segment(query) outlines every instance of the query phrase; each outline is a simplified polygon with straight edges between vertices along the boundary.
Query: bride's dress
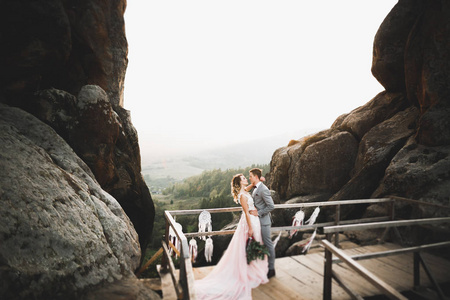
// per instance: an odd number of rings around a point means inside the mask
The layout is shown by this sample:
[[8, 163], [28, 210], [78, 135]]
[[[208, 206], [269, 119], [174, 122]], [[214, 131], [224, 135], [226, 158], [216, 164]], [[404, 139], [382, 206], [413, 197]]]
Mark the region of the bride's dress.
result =
[[[251, 290], [261, 284], [267, 283], [268, 262], [266, 256], [264, 260], [257, 259], [247, 265], [246, 252], [246, 242], [248, 238], [248, 225], [244, 212], [242, 214], [236, 230], [228, 247], [219, 262], [205, 278], [195, 281], [195, 288], [197, 299], [251, 299]], [[259, 217], [250, 215], [253, 232], [253, 237], [262, 244], [261, 230]], [[244, 194], [248, 200], [249, 211], [255, 209], [253, 199], [249, 194]], [[240, 200], [241, 193], [238, 197]]]

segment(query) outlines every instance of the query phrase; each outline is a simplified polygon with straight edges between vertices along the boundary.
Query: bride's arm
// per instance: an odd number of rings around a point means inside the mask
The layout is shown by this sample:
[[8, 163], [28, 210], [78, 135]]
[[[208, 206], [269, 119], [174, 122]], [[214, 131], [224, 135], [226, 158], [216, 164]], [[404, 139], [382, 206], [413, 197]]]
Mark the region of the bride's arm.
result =
[[249, 237], [252, 236], [253, 236], [253, 231], [250, 219], [249, 210], [247, 199], [248, 198], [243, 195], [241, 195], [240, 198], [240, 202], [245, 214], [247, 223], [248, 225], [249, 230], [248, 233]]
[[[251, 184], [246, 187], [245, 186], [245, 191], [248, 192], [253, 188], [256, 186], [252, 183]], [[265, 182], [265, 177], [261, 176], [260, 180], [261, 182]]]
[[245, 186], [245, 191], [248, 192], [254, 187], [253, 183], [251, 183], [251, 184], [246, 187]]

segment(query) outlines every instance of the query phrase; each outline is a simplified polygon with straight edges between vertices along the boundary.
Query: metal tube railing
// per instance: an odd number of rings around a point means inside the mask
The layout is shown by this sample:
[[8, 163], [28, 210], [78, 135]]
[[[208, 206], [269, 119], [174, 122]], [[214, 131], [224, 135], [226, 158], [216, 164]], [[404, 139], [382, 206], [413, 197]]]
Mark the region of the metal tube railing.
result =
[[[195, 299], [194, 286], [194, 278], [192, 268], [192, 263], [189, 255], [187, 237], [211, 236], [216, 235], [233, 234], [235, 230], [204, 232], [184, 233], [175, 226], [175, 220], [172, 216], [183, 215], [199, 214], [205, 210], [211, 213], [222, 213], [243, 211], [241, 207], [230, 207], [226, 208], [203, 209], [177, 210], [165, 211], [166, 225], [165, 246], [166, 250], [162, 260], [161, 271], [171, 271], [171, 276], [179, 299]], [[346, 205], [382, 203], [393, 201], [388, 198], [382, 198], [380, 199], [369, 199], [347, 200], [327, 202], [298, 203], [294, 204], [276, 204], [274, 209], [286, 209], [301, 208], [323, 206], [335, 206]], [[168, 245], [170, 245], [169, 236], [169, 231], [171, 227], [180, 242], [180, 272], [178, 278], [175, 273], [168, 250]], [[306, 231], [329, 225], [338, 224], [346, 224], [354, 222], [366, 222], [373, 221], [374, 218], [355, 220], [340, 221], [338, 213], [335, 222], [320, 223], [312, 225], [302, 226], [293, 226], [273, 227], [271, 231], [292, 230], [294, 229], [302, 231]], [[383, 220], [388, 217], [382, 217], [375, 220]]]
[[[403, 201], [420, 205], [429, 205], [429, 203], [398, 197], [388, 197], [390, 198], [345, 200], [288, 204], [276, 204], [273, 209], [291, 209], [296, 208], [336, 206], [336, 213], [334, 222], [321, 223], [305, 226], [291, 226], [273, 227], [272, 231], [292, 230], [294, 229], [302, 231], [312, 230], [322, 226], [329, 240], [332, 234], [336, 235], [335, 241], [336, 247], [339, 243], [338, 235], [340, 231], [349, 230], [361, 230], [385, 227], [387, 228], [407, 225], [428, 224], [433, 223], [448, 222], [450, 218], [434, 218], [398, 221], [394, 222], [395, 208], [394, 201]], [[175, 221], [173, 216], [199, 214], [204, 211], [212, 213], [225, 213], [242, 211], [241, 207], [229, 207], [227, 208], [178, 210], [165, 211], [166, 227], [165, 243], [169, 246], [169, 230], [172, 228], [180, 242], [180, 271], [178, 279], [174, 273], [172, 276], [175, 288], [179, 287], [178, 293], [178, 297], [184, 299], [195, 299], [194, 284], [194, 279], [188, 244], [187, 237], [193, 237], [232, 234], [236, 231], [234, 230], [204, 232], [184, 233], [175, 226]], [[381, 204], [384, 203], [390, 203], [391, 207], [386, 217], [367, 218], [355, 220], [340, 220], [340, 210], [342, 205], [369, 204]], [[162, 271], [167, 271], [171, 259], [168, 253], [163, 256], [161, 268]], [[325, 255], [331, 258], [330, 254], [325, 251]], [[441, 207], [438, 205], [432, 205], [430, 206]], [[375, 223], [364, 223], [375, 221]], [[379, 221], [391, 220], [386, 222]]]
[[[388, 251], [359, 255], [352, 257], [348, 256], [343, 252], [331, 244], [329, 240], [332, 234], [345, 231], [358, 231], [370, 229], [384, 228], [430, 224], [450, 223], [450, 217], [445, 217], [441, 218], [432, 218], [379, 222], [364, 224], [360, 224], [340, 225], [324, 227], [323, 231], [326, 235], [328, 240], [322, 240], [321, 243], [325, 248], [324, 276], [323, 293], [323, 299], [327, 300], [331, 299], [331, 291], [332, 287], [331, 283], [333, 276], [332, 264], [338, 262], [344, 262], [364, 278], [383, 292], [387, 296], [391, 299], [406, 299], [404, 296], [394, 290], [388, 285], [361, 266], [354, 260], [380, 257], [397, 254], [411, 252], [417, 253], [421, 250], [449, 246], [450, 242], [445, 242]], [[417, 259], [415, 254], [414, 267], [414, 287], [419, 282], [418, 277], [419, 271]], [[331, 258], [334, 253], [340, 260]], [[431, 279], [432, 275], [428, 274]], [[432, 283], [436, 286], [435, 282]]]
[[344, 262], [352, 269], [355, 271], [370, 283], [376, 287], [385, 295], [391, 299], [407, 300], [408, 299], [401, 294], [392, 287], [383, 281], [375, 275], [359, 264], [341, 250], [336, 247], [330, 242], [326, 240], [322, 240], [321, 243], [325, 248], [325, 257], [326, 261], [324, 264], [324, 285], [323, 300], [331, 300], [332, 272], [332, 256], [333, 254], [340, 258]]
[[417, 219], [405, 220], [391, 221], [370, 223], [362, 224], [358, 224], [340, 225], [334, 226], [324, 227], [324, 234], [330, 233], [334, 233], [342, 231], [359, 231], [363, 230], [380, 228], [395, 227], [399, 227], [411, 225], [419, 225], [428, 224], [445, 223], [450, 222], [450, 217], [443, 217], [439, 218], [433, 218]]
[[[194, 282], [194, 278], [187, 239], [183, 232], [178, 229], [175, 225], [175, 221], [169, 211], [165, 211], [165, 217], [168, 225], [172, 228], [180, 242], [180, 271], [178, 280], [176, 277], [175, 271], [170, 266], [170, 271], [177, 295], [179, 299], [196, 299], [195, 295]], [[165, 247], [166, 262], [169, 262], [169, 267], [171, 262], [170, 256], [168, 252], [167, 246], [169, 243], [169, 236], [167, 228], [166, 230], [167, 233], [165, 239], [165, 243], [163, 243], [163, 247]], [[162, 269], [165, 270], [167, 269], [167, 265], [162, 265]]]

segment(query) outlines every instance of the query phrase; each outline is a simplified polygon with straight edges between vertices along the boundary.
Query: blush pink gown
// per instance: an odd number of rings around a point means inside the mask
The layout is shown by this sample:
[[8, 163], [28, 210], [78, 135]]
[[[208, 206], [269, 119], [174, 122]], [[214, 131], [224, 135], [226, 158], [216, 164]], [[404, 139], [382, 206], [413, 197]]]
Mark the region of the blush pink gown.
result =
[[[268, 282], [267, 274], [268, 272], [268, 265], [267, 256], [262, 260], [258, 259], [253, 261], [247, 265], [246, 252], [246, 243], [248, 236], [248, 225], [244, 212], [242, 214], [236, 230], [228, 247], [219, 262], [205, 278], [195, 281], [195, 288], [197, 299], [205, 300], [208, 299], [252, 299], [251, 290], [260, 285]], [[259, 218], [250, 214], [251, 222], [255, 240], [262, 243], [261, 231]], [[248, 199], [249, 210], [255, 209], [251, 195], [244, 194]]]

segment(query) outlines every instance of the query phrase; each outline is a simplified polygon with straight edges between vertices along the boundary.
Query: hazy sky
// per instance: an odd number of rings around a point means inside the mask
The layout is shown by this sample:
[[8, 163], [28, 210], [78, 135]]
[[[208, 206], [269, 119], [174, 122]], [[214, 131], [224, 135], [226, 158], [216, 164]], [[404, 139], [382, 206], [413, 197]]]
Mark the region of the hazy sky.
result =
[[129, 61], [125, 81], [124, 105], [131, 113], [132, 121], [138, 132], [142, 156], [158, 156], [162, 153], [167, 155], [226, 144], [272, 136], [284, 132], [307, 130], [315, 131], [328, 128], [338, 116], [364, 104], [384, 89], [371, 74], [373, 39], [378, 28], [397, 0], [332, 0], [312, 1], [298, 0], [248, 1], [244, 0], [162, 1], [127, 1], [125, 17], [126, 34], [129, 46]]

